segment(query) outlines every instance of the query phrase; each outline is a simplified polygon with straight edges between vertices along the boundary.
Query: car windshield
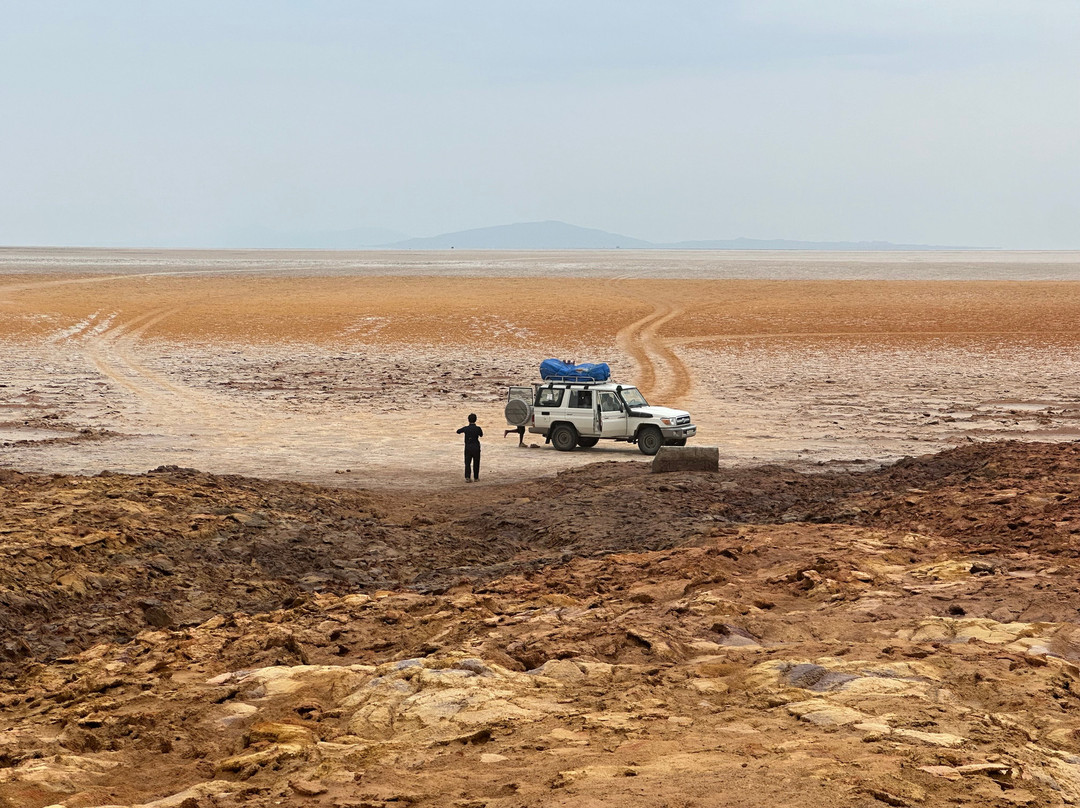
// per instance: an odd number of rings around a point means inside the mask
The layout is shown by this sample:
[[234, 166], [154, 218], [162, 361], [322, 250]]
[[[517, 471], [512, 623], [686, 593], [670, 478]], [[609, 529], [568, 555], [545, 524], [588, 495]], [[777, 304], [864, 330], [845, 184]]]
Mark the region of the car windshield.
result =
[[636, 407], [648, 406], [648, 403], [638, 389], [631, 387], [621, 389], [621, 395], [626, 404], [631, 408]]

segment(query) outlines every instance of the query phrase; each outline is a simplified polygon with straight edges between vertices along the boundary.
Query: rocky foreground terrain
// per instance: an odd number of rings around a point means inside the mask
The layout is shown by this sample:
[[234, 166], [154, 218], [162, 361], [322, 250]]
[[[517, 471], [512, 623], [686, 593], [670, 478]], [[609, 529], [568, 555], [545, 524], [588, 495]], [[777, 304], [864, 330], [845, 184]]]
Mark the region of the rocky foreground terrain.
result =
[[143, 475], [43, 476], [0, 471], [0, 807], [9, 808], [308, 806], [319, 808], [574, 806], [1055, 806], [1080, 801], [1080, 558], [1080, 444], [975, 444], [866, 471], [825, 467], [810, 475], [777, 466], [652, 475], [646, 462], [601, 463], [533, 482], [430, 492], [370, 493], [162, 468]]

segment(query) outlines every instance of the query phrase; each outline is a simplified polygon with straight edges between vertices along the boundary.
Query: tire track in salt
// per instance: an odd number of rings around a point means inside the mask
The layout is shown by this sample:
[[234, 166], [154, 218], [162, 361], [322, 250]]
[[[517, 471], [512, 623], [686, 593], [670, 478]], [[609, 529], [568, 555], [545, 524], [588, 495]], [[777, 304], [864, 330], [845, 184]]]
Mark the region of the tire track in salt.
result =
[[187, 406], [195, 406], [209, 413], [214, 406], [207, 397], [186, 386], [176, 384], [162, 374], [152, 370], [136, 358], [134, 349], [140, 338], [148, 329], [178, 312], [179, 308], [162, 307], [121, 322], [115, 322], [121, 313], [115, 311], [103, 316], [97, 311], [74, 326], [51, 337], [46, 341], [58, 347], [76, 347], [103, 376], [132, 393], [138, 400], [156, 405], [175, 404], [178, 397]]
[[72, 285], [105, 283], [116, 281], [162, 277], [203, 276], [208, 275], [232, 275], [265, 273], [270, 274], [295, 271], [291, 265], [282, 267], [222, 268], [175, 270], [94, 276], [83, 276], [15, 283], [0, 286], [0, 295]]
[[176, 396], [185, 399], [185, 403], [195, 403], [198, 398], [189, 389], [178, 386], [144, 366], [133, 357], [131, 349], [145, 331], [175, 313], [175, 308], [157, 309], [118, 324], [110, 326], [99, 332], [85, 335], [77, 341], [85, 343], [86, 355], [97, 370], [110, 380], [128, 390], [139, 400], [155, 406], [161, 406], [175, 401]]
[[642, 318], [625, 326], [616, 333], [616, 343], [632, 360], [636, 364], [635, 381], [639, 389], [648, 397], [653, 394], [656, 384], [656, 371], [651, 357], [644, 347], [642, 332], [653, 320], [669, 312], [662, 306]]
[[136, 348], [143, 334], [154, 326], [177, 313], [181, 309], [174, 307], [157, 309], [114, 326], [80, 337], [79, 341], [86, 344], [86, 355], [98, 370], [109, 379], [133, 393], [137, 399], [150, 406], [154, 415], [199, 414], [207, 425], [219, 422], [226, 409], [216, 397], [174, 381], [165, 375], [146, 366], [138, 356]]
[[268, 412], [240, 409], [235, 401], [214, 392], [203, 392], [191, 386], [176, 382], [165, 375], [146, 366], [136, 352], [141, 336], [155, 325], [179, 312], [180, 308], [160, 308], [103, 332], [94, 335], [88, 355], [99, 371], [134, 394], [148, 409], [148, 414], [167, 429], [183, 432], [197, 432], [204, 448], [216, 445], [224, 452], [236, 451], [242, 446], [264, 441], [266, 435], [279, 435], [288, 425], [288, 417]]
[[668, 311], [651, 320], [642, 330], [643, 345], [654, 355], [653, 364], [665, 369], [664, 383], [657, 392], [659, 399], [664, 402], [679, 403], [691, 390], [693, 381], [689, 368], [658, 333], [662, 326], [683, 314], [684, 310], [680, 307], [670, 306]]
[[656, 302], [651, 313], [623, 327], [616, 335], [616, 344], [628, 354], [637, 366], [636, 377], [637, 385], [648, 398], [653, 398], [666, 404], [678, 404], [693, 388], [693, 376], [687, 366], [658, 333], [665, 324], [678, 317], [684, 312], [683, 308], [669, 303]]

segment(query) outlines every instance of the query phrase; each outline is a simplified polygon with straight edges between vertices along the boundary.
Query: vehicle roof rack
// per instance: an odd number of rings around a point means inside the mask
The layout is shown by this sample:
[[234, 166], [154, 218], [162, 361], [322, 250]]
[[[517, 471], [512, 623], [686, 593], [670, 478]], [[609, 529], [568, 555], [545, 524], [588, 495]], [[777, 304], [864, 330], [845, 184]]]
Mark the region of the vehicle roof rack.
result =
[[542, 384], [553, 383], [571, 383], [588, 385], [593, 384], [607, 383], [608, 379], [598, 379], [594, 377], [578, 374], [580, 375], [549, 377], [542, 380]]

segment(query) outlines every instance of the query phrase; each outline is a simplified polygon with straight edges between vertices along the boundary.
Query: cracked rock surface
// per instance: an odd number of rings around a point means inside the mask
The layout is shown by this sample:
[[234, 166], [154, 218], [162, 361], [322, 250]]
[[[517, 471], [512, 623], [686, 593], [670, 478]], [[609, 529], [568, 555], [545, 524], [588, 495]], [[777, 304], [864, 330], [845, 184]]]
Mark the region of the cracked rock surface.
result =
[[976, 444], [874, 470], [805, 472], [778, 466], [652, 475], [647, 462], [601, 463], [525, 484], [477, 486], [466, 500], [454, 492], [368, 492], [165, 469], [143, 475], [47, 476], [0, 472], [0, 716], [0, 805], [4, 808], [223, 808], [284, 805], [325, 808], [583, 805], [670, 806], [1054, 806], [1080, 801], [1080, 600], [1077, 596], [1080, 448], [1074, 444]]

